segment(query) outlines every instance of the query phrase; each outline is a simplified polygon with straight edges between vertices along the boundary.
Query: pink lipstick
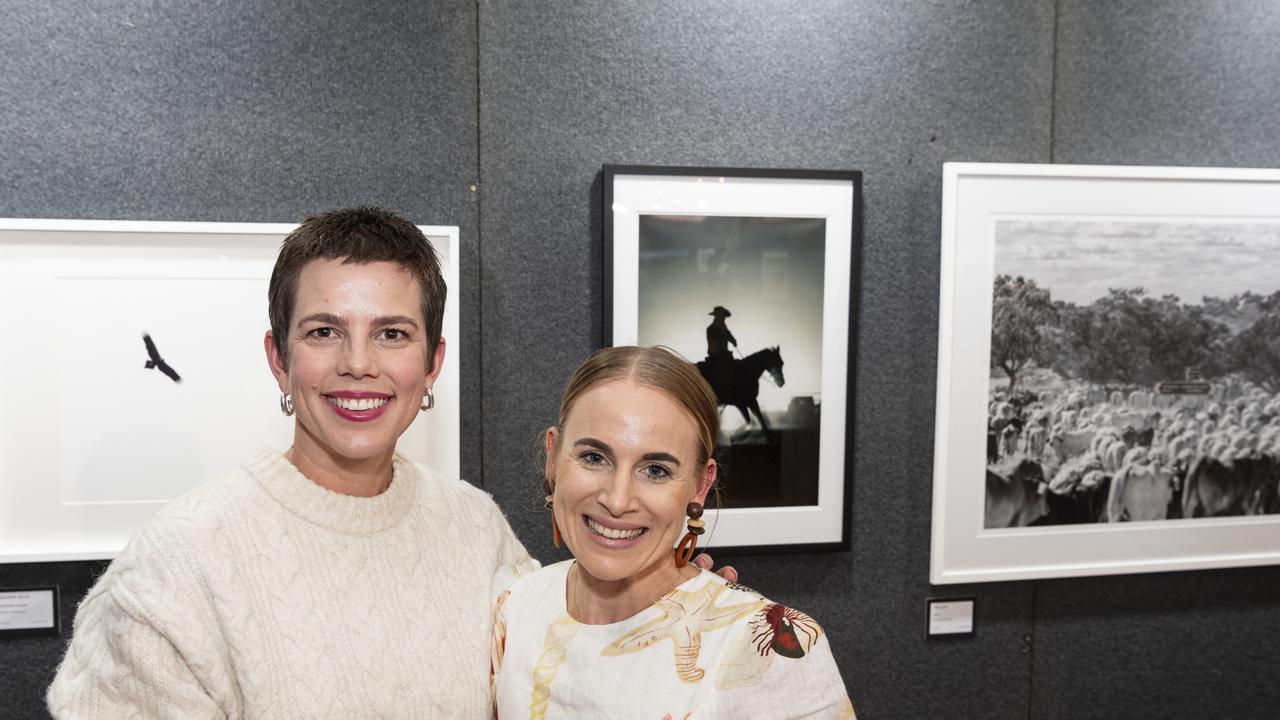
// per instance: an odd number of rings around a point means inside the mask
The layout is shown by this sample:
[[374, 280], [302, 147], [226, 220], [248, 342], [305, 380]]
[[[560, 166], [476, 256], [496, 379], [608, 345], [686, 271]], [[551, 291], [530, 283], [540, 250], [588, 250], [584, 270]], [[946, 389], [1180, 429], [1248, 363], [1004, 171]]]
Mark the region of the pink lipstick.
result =
[[394, 398], [384, 393], [361, 391], [337, 391], [324, 394], [325, 399], [336, 414], [346, 420], [354, 422], [369, 422], [382, 415], [387, 409]]

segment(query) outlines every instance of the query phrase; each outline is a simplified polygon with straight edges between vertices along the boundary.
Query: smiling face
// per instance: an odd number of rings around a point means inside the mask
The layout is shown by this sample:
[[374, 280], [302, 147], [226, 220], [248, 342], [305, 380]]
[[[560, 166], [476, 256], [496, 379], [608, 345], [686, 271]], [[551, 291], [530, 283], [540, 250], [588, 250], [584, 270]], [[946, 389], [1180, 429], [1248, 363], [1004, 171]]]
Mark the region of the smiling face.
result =
[[282, 392], [290, 393], [297, 413], [292, 458], [304, 474], [316, 481], [315, 473], [334, 472], [353, 467], [389, 465], [396, 441], [416, 417], [426, 389], [433, 384], [442, 364], [445, 343], [438, 344], [432, 373], [427, 373], [427, 344], [417, 279], [388, 261], [348, 265], [339, 260], [324, 259], [308, 262], [299, 275], [291, 323], [286, 340], [287, 362], [277, 350], [270, 332], [264, 340], [269, 362]]
[[688, 412], [664, 392], [626, 380], [615, 380], [600, 385], [579, 396], [561, 428], [547, 430], [547, 475], [554, 488], [553, 511], [562, 536], [583, 570], [598, 581], [635, 581], [676, 573], [672, 549], [684, 529], [686, 505], [691, 501], [703, 502], [715, 475], [715, 460], [699, 461], [697, 426]]

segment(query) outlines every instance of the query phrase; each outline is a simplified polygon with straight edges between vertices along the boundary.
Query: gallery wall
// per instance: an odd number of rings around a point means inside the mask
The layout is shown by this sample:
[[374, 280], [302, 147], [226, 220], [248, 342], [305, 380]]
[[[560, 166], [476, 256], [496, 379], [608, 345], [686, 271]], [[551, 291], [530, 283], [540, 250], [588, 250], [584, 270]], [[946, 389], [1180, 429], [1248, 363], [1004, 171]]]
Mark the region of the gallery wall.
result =
[[[864, 234], [857, 304], [856, 407], [848, 422], [853, 447], [852, 549], [844, 553], [733, 557], [746, 582], [817, 617], [823, 624], [862, 718], [1263, 718], [1280, 702], [1280, 647], [1261, 639], [1280, 637], [1280, 568], [934, 587], [928, 584], [941, 176], [943, 160], [1278, 166], [1280, 8], [1271, 2], [1015, 1], [702, 3], [326, 2], [219, 0], [181, 7], [126, 0], [78, 4], [17, 0], [0, 9], [0, 170], [0, 216], [285, 222], [361, 201], [393, 207], [417, 222], [462, 227], [462, 287], [464, 475], [494, 494], [535, 557], [554, 561], [533, 450], [573, 366], [601, 342], [600, 166], [615, 163], [858, 169], [864, 171]], [[66, 638], [0, 640], [0, 717], [35, 717]], [[0, 565], [0, 587], [58, 583], [66, 622], [101, 563]], [[926, 596], [977, 595], [977, 631], [972, 637], [932, 642], [923, 637]]]

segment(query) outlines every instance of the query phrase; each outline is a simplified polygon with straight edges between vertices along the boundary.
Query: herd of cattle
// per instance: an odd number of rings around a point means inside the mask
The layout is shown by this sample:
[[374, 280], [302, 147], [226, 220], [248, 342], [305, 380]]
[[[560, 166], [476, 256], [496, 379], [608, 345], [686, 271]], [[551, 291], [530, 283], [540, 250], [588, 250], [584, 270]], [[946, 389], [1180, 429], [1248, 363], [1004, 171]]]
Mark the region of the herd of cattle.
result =
[[1215, 385], [1212, 396], [1159, 395], [1143, 391], [1106, 393], [1098, 388], [1080, 388], [1060, 393], [1023, 394], [1009, 399], [999, 392], [993, 394], [988, 417], [985, 527], [993, 528], [1280, 513], [1280, 396], [1250, 383]]

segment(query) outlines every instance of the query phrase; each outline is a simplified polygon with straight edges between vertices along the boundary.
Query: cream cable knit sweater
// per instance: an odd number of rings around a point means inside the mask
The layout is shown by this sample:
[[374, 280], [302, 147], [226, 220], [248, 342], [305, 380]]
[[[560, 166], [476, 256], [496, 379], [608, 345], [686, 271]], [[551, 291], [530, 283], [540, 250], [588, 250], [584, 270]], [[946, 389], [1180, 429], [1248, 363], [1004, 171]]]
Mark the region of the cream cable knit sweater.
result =
[[70, 647], [47, 694], [50, 711], [60, 718], [490, 718], [489, 647], [493, 572], [506, 564], [533, 565], [490, 496], [464, 482], [442, 478], [396, 456], [392, 484], [380, 496], [359, 499], [330, 492], [306, 479], [277, 451], [264, 451], [233, 473], [203, 485], [163, 508], [129, 544], [79, 606]]

